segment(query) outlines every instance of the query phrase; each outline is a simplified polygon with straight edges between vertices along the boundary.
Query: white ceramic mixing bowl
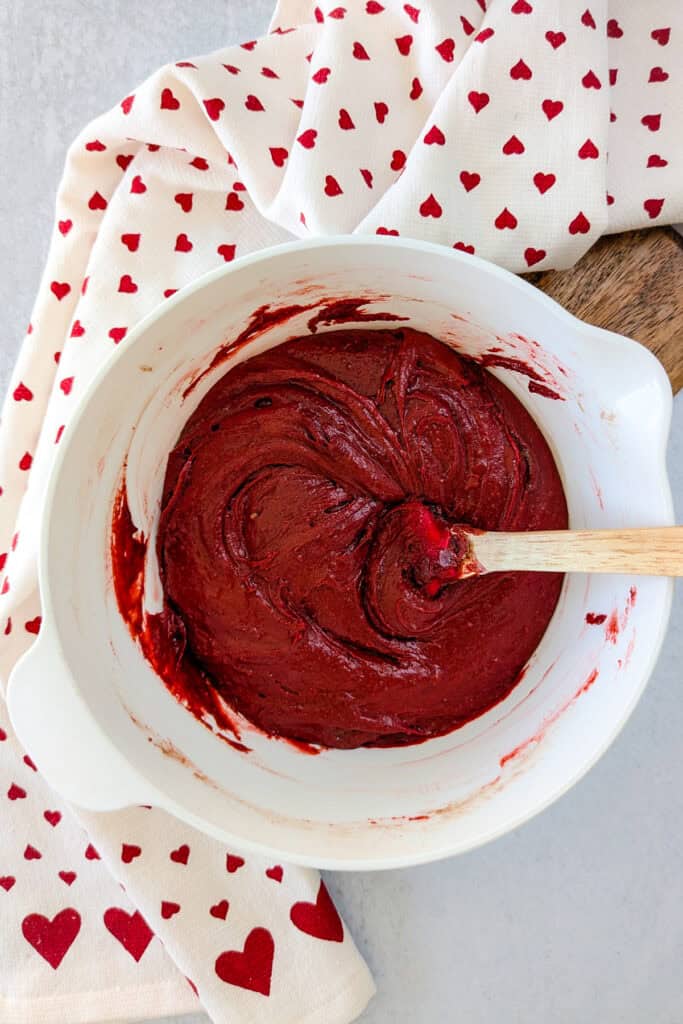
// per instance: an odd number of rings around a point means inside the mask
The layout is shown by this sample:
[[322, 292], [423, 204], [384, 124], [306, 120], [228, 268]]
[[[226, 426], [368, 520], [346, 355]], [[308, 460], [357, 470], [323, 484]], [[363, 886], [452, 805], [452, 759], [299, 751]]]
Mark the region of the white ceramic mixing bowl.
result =
[[[143, 803], [160, 806], [227, 843], [297, 862], [337, 868], [381, 868], [422, 862], [476, 846], [529, 818], [572, 785], [610, 744], [634, 707], [654, 665], [668, 617], [673, 584], [666, 578], [568, 576], [556, 613], [522, 680], [504, 702], [458, 731], [413, 747], [330, 751], [312, 757], [246, 728], [242, 739], [253, 752], [238, 752], [208, 730], [174, 699], [138, 650], [118, 612], [111, 580], [109, 540], [112, 505], [126, 459], [128, 496], [135, 523], [148, 535], [154, 530], [167, 452], [204, 393], [231, 364], [303, 332], [316, 310], [339, 298], [363, 299], [357, 311], [370, 326], [388, 326], [376, 315], [389, 311], [476, 358], [494, 349], [494, 358], [529, 364], [561, 401], [529, 391], [529, 377], [512, 369], [493, 368], [533, 414], [553, 448], [565, 485], [572, 527], [609, 527], [671, 524], [672, 508], [664, 461], [672, 395], [657, 359], [635, 342], [579, 322], [526, 282], [492, 265], [443, 247], [402, 239], [343, 238], [288, 245], [259, 253], [210, 274], [163, 305], [136, 328], [94, 382], [62, 440], [45, 507], [39, 568], [44, 617], [39, 639], [13, 671], [8, 696], [11, 718], [20, 739], [50, 783], [75, 804], [102, 810]], [[261, 334], [208, 375], [184, 400], [181, 393], [222, 344], [234, 340], [266, 302], [272, 308], [307, 306]], [[604, 623], [587, 623], [590, 614], [608, 617]], [[319, 331], [339, 328], [322, 320]]]

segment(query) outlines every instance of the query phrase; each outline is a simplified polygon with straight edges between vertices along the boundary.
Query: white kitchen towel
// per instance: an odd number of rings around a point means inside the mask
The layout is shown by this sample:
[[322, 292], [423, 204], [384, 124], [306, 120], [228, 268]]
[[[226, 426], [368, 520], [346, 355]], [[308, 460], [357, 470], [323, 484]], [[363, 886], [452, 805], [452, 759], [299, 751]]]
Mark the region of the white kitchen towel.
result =
[[[570, 266], [602, 232], [683, 220], [681, 161], [683, 7], [673, 0], [434, 0], [419, 4], [373, 0], [315, 3], [284, 0], [266, 37], [165, 67], [81, 133], [69, 150], [48, 263], [4, 409], [0, 441], [0, 672], [2, 683], [41, 627], [35, 549], [45, 483], [64, 428], [93, 374], [143, 315], [198, 275], [252, 251], [297, 236], [355, 231], [418, 236], [485, 256], [515, 271]], [[361, 1010], [373, 991], [372, 981], [315, 872], [243, 858], [155, 810], [137, 809], [106, 815], [85, 814], [64, 806], [26, 762], [3, 718], [0, 739], [4, 831], [0, 843], [0, 917], [4, 955], [0, 963], [0, 1015], [4, 1021], [76, 1021], [185, 1011], [194, 999], [186, 974], [214, 1021], [349, 1021]]]

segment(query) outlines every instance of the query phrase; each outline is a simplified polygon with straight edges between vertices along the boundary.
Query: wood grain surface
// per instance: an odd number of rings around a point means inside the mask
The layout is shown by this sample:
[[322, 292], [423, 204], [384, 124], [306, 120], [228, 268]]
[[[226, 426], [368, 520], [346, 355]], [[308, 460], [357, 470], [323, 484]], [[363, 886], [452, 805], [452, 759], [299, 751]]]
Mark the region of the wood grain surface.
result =
[[675, 393], [683, 386], [683, 240], [672, 228], [658, 228], [602, 237], [573, 268], [563, 271], [551, 271], [524, 275], [528, 280], [548, 294], [576, 316], [596, 325], [636, 339], [656, 354], [666, 369]]

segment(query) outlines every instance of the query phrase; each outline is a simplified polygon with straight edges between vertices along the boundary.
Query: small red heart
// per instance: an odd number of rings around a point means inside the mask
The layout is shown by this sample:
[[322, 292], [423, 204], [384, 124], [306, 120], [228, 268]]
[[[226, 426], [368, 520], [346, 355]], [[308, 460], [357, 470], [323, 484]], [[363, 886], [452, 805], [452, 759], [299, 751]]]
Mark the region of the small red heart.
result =
[[423, 89], [419, 78], [415, 77], [412, 80], [410, 93], [409, 94], [409, 98], [414, 101], [418, 99], [422, 95]]
[[5, 891], [9, 892], [16, 882], [16, 879], [12, 876], [0, 876], [0, 885]]
[[468, 101], [477, 114], [485, 107], [487, 106], [490, 101], [490, 96], [486, 93], [473, 90], [468, 93]]
[[270, 992], [274, 946], [272, 934], [266, 928], [253, 928], [248, 935], [242, 951], [227, 951], [220, 954], [215, 963], [215, 972], [222, 981], [268, 996]]
[[549, 122], [562, 112], [564, 105], [562, 101], [557, 100], [545, 99], [541, 105], [543, 111]]
[[175, 66], [181, 68], [187, 67], [197, 69], [197, 65], [189, 61], [178, 61]]
[[210, 98], [202, 101], [208, 116], [213, 121], [217, 121], [219, 118], [221, 113], [225, 108], [225, 102], [220, 98]]
[[24, 626], [26, 631], [33, 635], [37, 635], [40, 630], [42, 622], [42, 617], [39, 615], [32, 619], [25, 622]]
[[471, 35], [475, 32], [475, 28], [464, 15], [460, 15], [460, 19], [462, 27], [464, 32], [467, 36]]
[[656, 29], [651, 32], [651, 38], [656, 41], [659, 45], [664, 46], [668, 44], [670, 37], [670, 27]]
[[244, 208], [244, 204], [237, 193], [238, 192], [232, 191], [227, 195], [225, 210], [240, 211]]
[[229, 910], [229, 903], [227, 899], [223, 899], [214, 905], [210, 907], [210, 915], [221, 920], [225, 920]]
[[445, 62], [450, 63], [454, 61], [455, 40], [449, 37], [447, 37], [434, 47]]
[[376, 229], [376, 235], [395, 236], [399, 236], [399, 231], [395, 229], [389, 229], [385, 227], [381, 226]]
[[614, 204], [614, 198], [611, 194], [607, 193], [606, 194], [606, 205], [609, 206]]
[[651, 114], [641, 117], [641, 123], [651, 131], [654, 132], [659, 130], [661, 125], [661, 114]]
[[59, 425], [58, 429], [56, 434], [54, 443], [56, 444], [60, 441], [63, 434], [65, 428], [64, 425]]
[[599, 155], [599, 151], [591, 139], [587, 139], [578, 150], [578, 155], [580, 159], [596, 159]]
[[389, 107], [384, 101], [376, 101], [374, 105], [376, 119], [379, 124], [383, 124], [389, 112]]
[[648, 81], [649, 83], [664, 82], [668, 80], [669, 74], [660, 66], [655, 66], [650, 71]]
[[581, 17], [581, 21], [583, 25], [592, 29], [596, 29], [596, 24], [592, 15], [589, 9], [586, 9]]
[[148, 190], [142, 179], [140, 175], [137, 175], [132, 178], [130, 192], [133, 194], [142, 194]]
[[129, 844], [123, 843], [121, 850], [121, 859], [123, 863], [129, 863], [136, 858], [141, 855], [141, 847], [135, 844]]
[[9, 788], [7, 792], [7, 797], [13, 801], [19, 799], [25, 799], [27, 794], [25, 790], [16, 783], [12, 783]]
[[128, 115], [132, 108], [136, 94], [132, 94], [122, 100], [120, 104], [122, 111], [124, 115]]
[[68, 283], [64, 282], [52, 281], [50, 287], [52, 292], [60, 302], [64, 297], [70, 293], [71, 287]]
[[107, 207], [107, 200], [97, 191], [95, 191], [88, 201], [88, 207], [92, 210], [105, 210]]
[[265, 77], [272, 79], [279, 79], [279, 75], [273, 70], [265, 66], [261, 68], [261, 74]]
[[494, 222], [496, 228], [500, 230], [507, 229], [513, 230], [517, 227], [518, 221], [514, 214], [506, 207], [504, 207], [500, 214], [496, 218]]
[[121, 243], [127, 247], [131, 253], [138, 250], [139, 246], [140, 238], [141, 237], [139, 233], [125, 233], [120, 236]]
[[399, 171], [404, 168], [406, 161], [406, 154], [400, 150], [393, 150], [390, 166], [393, 171]]
[[355, 125], [347, 110], [343, 108], [339, 110], [338, 122], [340, 129], [347, 130], [355, 129]]
[[[5, 595], [10, 589], [10, 585], [7, 576], [4, 581], [0, 590], [0, 595]], [[11, 631], [11, 618], [8, 618], [7, 623], [5, 630], [5, 635], [9, 635]], [[30, 468], [30, 462], [28, 467], [22, 467], [21, 462], [19, 464], [19, 468]], [[21, 461], [26, 457], [25, 455]]]
[[366, 7], [366, 13], [372, 15], [380, 13], [384, 11], [384, 7], [376, 0], [367, 0]]
[[193, 248], [193, 244], [185, 233], [179, 233], [175, 242], [174, 251], [179, 252], [190, 252]]
[[425, 144], [430, 145], [436, 144], [442, 146], [445, 144], [445, 135], [438, 126], [433, 125], [425, 135], [423, 140]]
[[525, 148], [522, 142], [513, 134], [504, 144], [501, 151], [506, 155], [518, 155], [525, 152]]
[[654, 219], [660, 214], [665, 201], [663, 198], [651, 198], [643, 201], [643, 206], [650, 219]]
[[611, 86], [614, 86], [616, 84], [618, 72], [618, 69], [609, 69], [609, 81]]
[[360, 171], [362, 177], [369, 189], [373, 187], [373, 176], [372, 172], [368, 169], [361, 168]]
[[130, 275], [124, 273], [120, 279], [118, 290], [121, 293], [134, 293], [138, 291], [138, 286], [132, 279]]
[[312, 80], [318, 84], [325, 84], [328, 80], [329, 76], [331, 72], [331, 68], [326, 67], [321, 68], [312, 75]]
[[288, 150], [283, 147], [269, 147], [271, 158], [274, 165], [279, 168], [283, 166], [288, 157]]
[[106, 147], [100, 140], [96, 139], [85, 144], [86, 151], [93, 152], [100, 152], [106, 150]]
[[648, 168], [655, 167], [663, 167], [668, 166], [668, 161], [657, 154], [652, 154], [648, 157], [647, 166]]
[[81, 923], [81, 918], [78, 912], [72, 908], [66, 908], [50, 919], [41, 914], [34, 913], [25, 917], [22, 922], [22, 932], [26, 940], [50, 965], [53, 969], [57, 969], [80, 931]]
[[206, 171], [210, 168], [208, 162], [204, 157], [197, 156], [190, 161], [189, 165], [201, 171]]
[[54, 828], [61, 820], [61, 812], [57, 811], [46, 810], [43, 815], [44, 819]]
[[527, 247], [524, 252], [524, 256], [528, 266], [530, 267], [542, 261], [546, 256], [546, 251], [542, 249], [536, 249], [532, 247]]
[[171, 861], [185, 865], [188, 863], [190, 852], [190, 848], [188, 844], [183, 844], [170, 852], [169, 857]]
[[163, 293], [165, 298], [168, 298], [175, 294], [178, 290], [177, 288], [168, 288], [170, 289], [165, 289]]
[[579, 212], [575, 218], [570, 223], [568, 229], [570, 234], [574, 235], [577, 234], [586, 234], [590, 229], [590, 223], [583, 213], [584, 212]]
[[225, 262], [229, 262], [233, 260], [235, 256], [236, 246], [235, 244], [222, 244], [217, 247], [217, 253], [222, 256]]
[[[4, 570], [7, 558], [7, 552], [2, 552], [4, 553], [0, 553], [0, 573]], [[6, 735], [3, 730], [0, 730], [1, 735], [0, 737], [0, 741], [4, 741], [6, 739]]]
[[406, 3], [403, 8], [406, 13], [413, 22], [417, 24], [419, 19], [420, 10], [410, 4]]
[[153, 933], [140, 913], [136, 911], [131, 914], [119, 907], [113, 907], [106, 910], [103, 916], [105, 927], [120, 943], [136, 962], [140, 960], [153, 937]]
[[258, 40], [252, 40], [240, 44], [240, 47], [248, 51], [253, 51], [257, 44]]
[[413, 42], [413, 37], [410, 33], [403, 36], [395, 38], [396, 45], [400, 54], [404, 56], [408, 56], [410, 52]]
[[283, 875], [283, 869], [279, 864], [270, 868], [266, 869], [265, 873], [267, 877], [279, 883], [282, 881]]
[[174, 196], [174, 200], [186, 214], [192, 210], [193, 198], [193, 193], [179, 193]]
[[156, 152], [160, 150], [160, 145], [158, 144], [146, 143], [146, 147], [149, 152]]
[[15, 401], [29, 401], [33, 400], [33, 392], [22, 382], [20, 382], [15, 389], [13, 393], [13, 397]]
[[419, 211], [422, 217], [428, 218], [426, 217], [440, 218], [442, 215], [442, 208], [432, 193], [420, 204]]
[[246, 863], [242, 857], [236, 855], [226, 854], [226, 868], [229, 873], [234, 873]]
[[58, 228], [60, 232], [64, 236], [68, 234], [72, 227], [73, 223], [71, 219], [67, 219], [58, 221]]
[[63, 393], [68, 396], [71, 392], [74, 380], [74, 376], [70, 376], [65, 378], [60, 381], [59, 386]]
[[37, 772], [37, 768], [32, 760], [29, 755], [24, 755], [23, 760], [24, 762], [32, 771]]
[[616, 18], [610, 18], [607, 22], [607, 36], [611, 38], [620, 38], [623, 36], [623, 32]]
[[463, 169], [459, 176], [461, 182], [466, 191], [468, 192], [477, 187], [481, 180], [481, 178], [479, 174], [475, 172], [470, 172]]
[[42, 854], [35, 847], [30, 844], [26, 845], [23, 855], [26, 860], [34, 860], [42, 858]]
[[324, 883], [321, 880], [315, 904], [303, 901], [294, 904], [290, 911], [290, 918], [292, 922], [299, 930], [316, 938], [328, 941], [342, 942], [344, 937], [343, 925]]
[[170, 88], [164, 88], [161, 94], [160, 105], [160, 109], [171, 110], [179, 110], [180, 104]]
[[530, 80], [532, 77], [532, 72], [528, 65], [521, 58], [517, 63], [510, 68], [510, 77], [514, 80]]
[[228, 71], [231, 75], [236, 75], [240, 73], [240, 68], [233, 65], [223, 64], [224, 69]]
[[353, 45], [352, 55], [355, 59], [360, 60], [371, 60], [366, 50], [362, 44], [356, 41]]
[[64, 881], [67, 886], [71, 886], [75, 880], [77, 876], [75, 872], [71, 871], [58, 871], [58, 877]]
[[181, 908], [179, 904], [171, 901], [161, 901], [161, 917], [165, 920], [169, 919], [180, 911]]
[[318, 132], [314, 129], [307, 129], [297, 137], [297, 141], [306, 149], [310, 149], [314, 148]]
[[546, 174], [542, 172], [537, 172], [533, 178], [533, 182], [540, 193], [543, 194], [551, 188], [556, 183], [556, 176], [551, 173]]
[[85, 851], [84, 855], [86, 859], [91, 860], [99, 860], [100, 858], [99, 854], [92, 844], [88, 844]]
[[554, 31], [550, 30], [545, 33], [545, 39], [549, 42], [553, 49], [557, 49], [566, 42], [566, 36], [564, 32], [560, 31]]
[[475, 42], [483, 43], [494, 35], [494, 28], [488, 27], [479, 32], [475, 37]]
[[127, 333], [127, 327], [113, 327], [109, 330], [108, 335], [114, 342], [116, 344], [120, 343], [125, 337]]
[[598, 90], [602, 88], [601, 83], [598, 77], [593, 70], [589, 70], [582, 78], [582, 85], [586, 88], [592, 88]]
[[511, 6], [511, 12], [514, 14], [527, 14], [532, 13], [533, 9], [531, 4], [525, 0], [518, 0]]
[[336, 197], [344, 192], [334, 176], [330, 175], [326, 175], [325, 180], [324, 192], [329, 197]]
[[261, 112], [265, 110], [265, 109], [259, 98], [250, 93], [245, 101], [245, 106], [247, 110], [255, 112]]
[[343, 20], [347, 12], [344, 7], [337, 7], [330, 11], [328, 17], [338, 20]]

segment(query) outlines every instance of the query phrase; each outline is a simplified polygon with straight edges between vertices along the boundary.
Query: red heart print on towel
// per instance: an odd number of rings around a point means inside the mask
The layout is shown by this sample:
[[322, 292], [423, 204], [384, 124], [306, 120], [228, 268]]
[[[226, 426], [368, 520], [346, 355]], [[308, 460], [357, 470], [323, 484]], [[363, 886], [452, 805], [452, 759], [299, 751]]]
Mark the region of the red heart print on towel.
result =
[[236, 244], [222, 244], [217, 247], [217, 253], [222, 256], [225, 262], [229, 262], [233, 260], [235, 256], [236, 248]]
[[[42, 617], [39, 615], [25, 622], [24, 627], [27, 632], [33, 635], [37, 635], [40, 630], [42, 622]], [[25, 755], [24, 760], [35, 772], [36, 769], [28, 755]]]
[[525, 152], [525, 148], [522, 142], [513, 134], [505, 143], [502, 148], [502, 152], [506, 155], [518, 155]]
[[170, 852], [169, 857], [171, 861], [184, 865], [188, 863], [190, 852], [190, 848], [188, 844], [183, 844]]
[[331, 72], [331, 69], [327, 67], [322, 67], [311, 76], [312, 80], [317, 84], [324, 84], [327, 82]]
[[88, 208], [94, 211], [99, 210], [105, 210], [107, 207], [107, 200], [97, 191], [95, 191], [88, 201]]
[[72, 287], [67, 283], [65, 282], [51, 281], [50, 288], [55, 297], [60, 301], [70, 293]]
[[532, 13], [533, 9], [532, 5], [526, 0], [518, 0], [511, 6], [511, 12], [514, 14], [528, 14]]
[[561, 113], [564, 107], [563, 102], [558, 100], [545, 99], [541, 105], [543, 111], [549, 121], [551, 121]]
[[623, 36], [623, 32], [616, 18], [610, 18], [607, 23], [607, 36], [610, 38], [620, 38]]
[[406, 154], [401, 150], [398, 149], [393, 151], [390, 167], [393, 171], [399, 171], [404, 168], [406, 161]]
[[355, 125], [351, 117], [346, 109], [343, 108], [339, 110], [338, 124], [341, 130], [351, 130], [355, 128]]
[[160, 109], [165, 110], [179, 110], [180, 104], [170, 88], [164, 88], [162, 91], [160, 101]]
[[365, 48], [362, 44], [358, 42], [354, 42], [353, 47], [352, 54], [355, 59], [364, 61], [371, 60]]
[[245, 862], [242, 857], [236, 855], [226, 854], [226, 869], [228, 873], [234, 873], [243, 866]]
[[121, 859], [123, 863], [127, 864], [136, 858], [139, 857], [142, 852], [140, 846], [133, 844], [129, 844], [123, 843], [121, 850]]
[[590, 229], [590, 223], [583, 212], [579, 212], [576, 216], [570, 223], [568, 229], [570, 234], [574, 235], [577, 234], [586, 234]]
[[581, 17], [581, 21], [583, 25], [587, 27], [592, 29], [596, 29], [596, 24], [592, 14], [589, 9], [586, 9]]
[[280, 169], [284, 164], [288, 157], [288, 150], [283, 147], [270, 147], [269, 150], [273, 164]]
[[108, 331], [108, 336], [117, 344], [123, 340], [127, 333], [127, 327], [113, 327]]
[[120, 279], [118, 290], [121, 293], [134, 293], [138, 291], [138, 286], [128, 274], [123, 274]]
[[325, 180], [324, 192], [329, 197], [335, 197], [344, 193], [341, 187], [334, 176], [330, 175], [326, 175]]
[[60, 232], [63, 236], [67, 235], [71, 229], [73, 225], [73, 221], [70, 219], [65, 219], [58, 222], [58, 228]]
[[551, 188], [556, 183], [556, 177], [554, 174], [550, 173], [537, 172], [533, 178], [533, 182], [540, 193], [543, 194]]
[[404, 56], [408, 56], [413, 43], [413, 35], [408, 34], [396, 38], [395, 41], [397, 47], [400, 54]]
[[297, 140], [304, 148], [309, 149], [314, 148], [318, 132], [314, 129], [307, 129], [298, 136]]
[[124, 172], [135, 157], [131, 154], [128, 155], [120, 154], [116, 156], [116, 162], [123, 172]]
[[208, 116], [214, 122], [218, 120], [222, 112], [225, 108], [225, 102], [220, 98], [211, 98], [202, 101]]
[[254, 112], [261, 112], [265, 111], [265, 108], [258, 97], [252, 94], [249, 94], [244, 104], [247, 110]]
[[598, 148], [595, 145], [591, 139], [587, 139], [578, 150], [578, 155], [580, 159], [594, 159], [598, 158], [599, 154]]
[[668, 44], [670, 37], [670, 27], [654, 29], [651, 33], [651, 38], [657, 42], [660, 46], [664, 46]]
[[668, 80], [669, 76], [660, 65], [651, 69], [648, 79], [648, 83], [664, 82]]
[[661, 114], [657, 113], [658, 114], [650, 114], [646, 115], [641, 118], [641, 123], [651, 131], [654, 132], [659, 130], [661, 126]]
[[210, 907], [210, 915], [221, 920], [225, 920], [229, 910], [229, 903], [227, 899], [224, 899]]
[[434, 47], [445, 62], [450, 63], [454, 61], [455, 42], [451, 37], [447, 37]]
[[127, 247], [130, 252], [134, 252], [138, 250], [141, 235], [138, 233], [123, 233], [120, 239], [122, 244]]
[[545, 33], [545, 38], [555, 50], [562, 46], [566, 41], [566, 36], [564, 32], [560, 31], [554, 31], [550, 30]]
[[399, 236], [400, 232], [396, 229], [390, 229], [384, 226], [379, 226], [376, 230], [376, 235]]
[[480, 183], [481, 179], [480, 175], [476, 172], [462, 171], [459, 176], [461, 182], [466, 191], [468, 192], [475, 188]]
[[525, 260], [528, 266], [531, 267], [540, 262], [546, 257], [546, 252], [542, 249], [536, 249], [532, 247], [525, 248], [524, 254]]
[[659, 216], [664, 205], [665, 200], [662, 198], [651, 198], [643, 201], [643, 206], [650, 219], [653, 219]]
[[174, 197], [174, 201], [179, 205], [183, 212], [188, 213], [192, 210], [193, 200], [193, 193], [177, 193]]
[[81, 925], [81, 918], [79, 912], [72, 908], [66, 908], [50, 919], [41, 914], [33, 913], [24, 918], [22, 922], [22, 932], [27, 942], [56, 970], [59, 966], [79, 933]]
[[88, 844], [85, 851], [84, 855], [86, 859], [91, 860], [99, 860], [100, 858], [99, 854], [92, 844]]
[[374, 105], [376, 119], [379, 124], [383, 124], [389, 112], [389, 107], [384, 101], [376, 101]]
[[174, 248], [176, 252], [182, 252], [184, 253], [192, 251], [193, 245], [186, 233], [179, 233], [176, 239]]
[[445, 144], [445, 135], [438, 126], [432, 125], [425, 135], [423, 140], [426, 145], [434, 145], [434, 144], [442, 146]]
[[119, 907], [113, 907], [106, 910], [103, 916], [104, 923], [108, 931], [113, 935], [136, 962], [140, 960], [154, 936], [152, 931], [138, 910], [130, 914]]
[[162, 919], [166, 920], [169, 919], [179, 912], [181, 908], [178, 903], [171, 901], [166, 901], [162, 901], [160, 911]]
[[281, 882], [283, 877], [283, 869], [279, 864], [270, 868], [266, 869], [265, 873], [267, 877], [272, 879], [277, 882]]
[[442, 215], [442, 207], [436, 199], [433, 194], [430, 194], [421, 204], [419, 208], [420, 215], [425, 218], [430, 217], [439, 219]]
[[294, 904], [290, 911], [290, 919], [297, 929], [313, 937], [327, 941], [342, 942], [344, 937], [343, 925], [325, 885], [321, 880], [315, 904], [303, 901]]
[[132, 194], [142, 194], [147, 191], [147, 187], [139, 174], [133, 177], [130, 190]]
[[74, 380], [73, 376], [64, 378], [60, 381], [59, 386], [63, 393], [68, 396], [71, 392]]
[[17, 784], [13, 782], [10, 786], [7, 792], [7, 796], [9, 800], [13, 801], [19, 799], [25, 799], [27, 795], [25, 790]]
[[227, 195], [225, 210], [240, 211], [244, 208], [244, 204], [235, 190]]
[[474, 37], [476, 42], [481, 43], [485, 42], [495, 34], [493, 28], [487, 27], [481, 31]]
[[420, 10], [411, 5], [406, 3], [403, 8], [406, 13], [414, 23], [418, 23], [420, 14]]
[[657, 154], [652, 154], [648, 157], [647, 164], [647, 168], [656, 167], [663, 167], [668, 166], [668, 161]]
[[270, 992], [274, 951], [274, 943], [271, 933], [265, 928], [258, 927], [251, 930], [244, 943], [243, 951], [227, 951], [220, 954], [215, 963], [215, 973], [224, 982], [268, 996]]
[[530, 80], [532, 77], [532, 71], [524, 61], [525, 60], [519, 59], [515, 65], [511, 67], [509, 72], [510, 76], [513, 80]]
[[1, 888], [8, 892], [12, 889], [16, 882], [16, 878], [12, 876], [0, 876], [0, 888]]
[[23, 401], [32, 401], [34, 396], [32, 391], [21, 381], [14, 390], [13, 395], [14, 400], [18, 402]]
[[36, 849], [33, 845], [27, 844], [24, 851], [24, 859], [29, 860], [33, 860], [42, 859], [42, 855], [40, 851]]
[[56, 810], [45, 810], [43, 814], [44, 819], [53, 827], [56, 827], [61, 820], [61, 813]]
[[367, 14], [373, 15], [374, 14], [378, 14], [384, 11], [384, 7], [376, 0], [367, 0], [366, 7], [365, 9]]
[[66, 885], [70, 887], [73, 883], [77, 876], [75, 872], [71, 871], [67, 871], [63, 870], [58, 872], [58, 876]]
[[506, 207], [504, 207], [500, 214], [496, 218], [494, 222], [496, 228], [500, 230], [509, 229], [514, 230], [517, 226], [518, 222], [516, 216]]
[[120, 104], [122, 111], [127, 116], [130, 112], [134, 103], [135, 95], [133, 94], [123, 99]]
[[468, 101], [477, 114], [487, 106], [490, 101], [490, 96], [486, 93], [473, 90], [468, 93]]
[[409, 94], [409, 98], [413, 101], [419, 99], [423, 92], [423, 88], [420, 81], [418, 77], [414, 77], [411, 84], [411, 89]]
[[86, 151], [91, 152], [101, 152], [106, 150], [106, 146], [98, 139], [95, 139], [85, 144]]
[[589, 89], [591, 88], [597, 90], [601, 90], [602, 85], [598, 77], [593, 70], [589, 70], [583, 77], [581, 81], [584, 88]]

